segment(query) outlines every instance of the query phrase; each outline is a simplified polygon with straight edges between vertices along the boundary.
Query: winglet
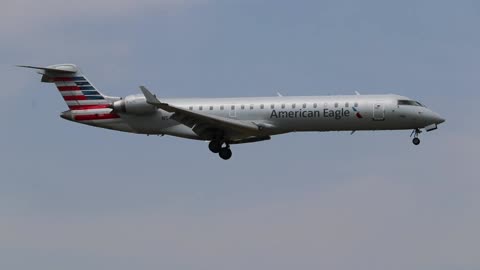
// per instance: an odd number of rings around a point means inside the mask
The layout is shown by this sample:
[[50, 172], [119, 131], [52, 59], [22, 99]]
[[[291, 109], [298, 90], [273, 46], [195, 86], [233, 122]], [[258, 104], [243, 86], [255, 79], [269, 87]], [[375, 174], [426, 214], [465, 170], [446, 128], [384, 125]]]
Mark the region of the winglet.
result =
[[146, 87], [142, 86], [140, 86], [140, 88], [146, 99], [147, 103], [151, 104], [152, 105], [158, 106], [159, 105], [165, 105], [155, 96], [157, 95], [152, 94]]

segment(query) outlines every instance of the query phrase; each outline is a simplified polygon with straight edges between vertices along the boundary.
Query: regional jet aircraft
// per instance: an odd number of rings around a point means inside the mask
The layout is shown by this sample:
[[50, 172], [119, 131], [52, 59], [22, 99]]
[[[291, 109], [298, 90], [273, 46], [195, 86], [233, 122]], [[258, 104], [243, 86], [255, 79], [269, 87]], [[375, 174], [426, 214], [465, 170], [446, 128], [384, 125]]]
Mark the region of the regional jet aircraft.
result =
[[60, 114], [63, 119], [92, 126], [133, 133], [151, 135], [168, 135], [197, 140], [209, 141], [210, 152], [217, 153], [225, 161], [232, 157], [231, 145], [269, 140], [271, 136], [293, 132], [316, 131], [349, 131], [376, 130], [397, 130], [412, 129], [413, 142], [416, 146], [421, 142], [418, 137], [422, 129], [429, 131], [437, 129], [437, 125], [445, 121], [442, 117], [418, 102], [409, 98], [393, 94], [381, 95], [359, 95], [329, 96], [288, 96], [236, 98], [218, 98], [160, 99], [143, 86], [140, 87], [142, 94], [129, 95], [123, 98], [107, 96], [94, 87], [74, 64], [62, 64], [45, 67], [19, 66], [36, 69], [42, 76], [41, 81], [55, 84], [70, 109]]

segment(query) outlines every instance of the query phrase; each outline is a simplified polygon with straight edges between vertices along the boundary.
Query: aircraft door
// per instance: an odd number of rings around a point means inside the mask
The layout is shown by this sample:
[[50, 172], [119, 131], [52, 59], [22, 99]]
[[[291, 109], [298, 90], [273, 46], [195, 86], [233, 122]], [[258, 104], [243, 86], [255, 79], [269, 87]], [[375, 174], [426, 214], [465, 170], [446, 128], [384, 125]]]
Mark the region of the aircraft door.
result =
[[377, 121], [381, 121], [385, 120], [385, 108], [383, 104], [379, 103], [375, 103], [373, 106], [373, 120]]
[[229, 117], [234, 118], [236, 118], [236, 107], [235, 105], [231, 105], [229, 109], [230, 109], [229, 112]]

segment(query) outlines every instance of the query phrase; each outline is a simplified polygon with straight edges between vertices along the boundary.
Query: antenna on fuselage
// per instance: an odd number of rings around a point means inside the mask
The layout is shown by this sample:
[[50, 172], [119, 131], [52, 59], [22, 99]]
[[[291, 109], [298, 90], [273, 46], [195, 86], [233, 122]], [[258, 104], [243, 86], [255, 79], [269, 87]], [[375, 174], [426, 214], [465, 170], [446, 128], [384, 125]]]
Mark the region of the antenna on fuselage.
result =
[[355, 91], [356, 96], [357, 95], [359, 95], [361, 94], [357, 91]]
[[277, 96], [279, 97], [283, 97], [283, 95], [279, 92], [277, 92]]

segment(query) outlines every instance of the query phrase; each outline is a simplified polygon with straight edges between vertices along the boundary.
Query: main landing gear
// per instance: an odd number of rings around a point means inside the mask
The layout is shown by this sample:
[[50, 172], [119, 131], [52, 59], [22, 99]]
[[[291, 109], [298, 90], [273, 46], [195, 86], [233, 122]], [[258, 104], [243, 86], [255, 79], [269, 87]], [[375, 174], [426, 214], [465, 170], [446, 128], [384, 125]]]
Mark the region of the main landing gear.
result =
[[417, 128], [418, 129], [413, 130], [411, 136], [415, 136], [414, 137], [412, 141], [414, 145], [419, 145], [420, 143], [420, 139], [418, 137], [421, 132], [422, 132], [421, 130]]
[[217, 140], [212, 140], [209, 144], [209, 148], [211, 152], [216, 153], [218, 153], [221, 158], [225, 160], [227, 160], [231, 158], [232, 156], [232, 152], [230, 148], [229, 144], [225, 143], [225, 146], [223, 147], [224, 142]]

